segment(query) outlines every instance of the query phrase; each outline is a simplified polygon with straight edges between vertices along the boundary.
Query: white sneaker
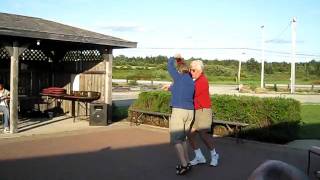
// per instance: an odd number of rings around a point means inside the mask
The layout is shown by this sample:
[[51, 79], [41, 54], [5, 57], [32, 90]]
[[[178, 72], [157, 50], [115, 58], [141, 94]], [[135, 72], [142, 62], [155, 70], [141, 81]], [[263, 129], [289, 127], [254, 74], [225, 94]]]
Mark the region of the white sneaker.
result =
[[215, 166], [215, 168], [218, 164], [219, 156], [219, 154], [215, 153], [217, 154], [212, 155], [211, 158], [210, 166]]
[[197, 157], [197, 156], [192, 160], [191, 159], [190, 164], [193, 166], [198, 164], [202, 164], [206, 163], [206, 159], [202, 156], [203, 157]]
[[9, 134], [10, 133], [10, 129], [8, 128], [4, 128], [3, 133], [5, 134]]

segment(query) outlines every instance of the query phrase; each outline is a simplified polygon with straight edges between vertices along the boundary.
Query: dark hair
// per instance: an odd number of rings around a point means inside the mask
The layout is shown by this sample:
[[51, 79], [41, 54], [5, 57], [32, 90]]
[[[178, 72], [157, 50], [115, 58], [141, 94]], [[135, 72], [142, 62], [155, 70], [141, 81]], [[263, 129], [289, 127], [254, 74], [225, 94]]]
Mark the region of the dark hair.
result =
[[3, 81], [1, 79], [0, 81], [0, 85], [4, 85]]
[[177, 69], [179, 73], [189, 73], [189, 69], [187, 65], [184, 63], [179, 64], [177, 65]]
[[291, 165], [281, 161], [277, 160], [267, 160], [256, 168], [253, 172], [248, 179], [249, 180], [273, 180], [277, 179], [296, 180], [296, 179], [303, 180], [307, 180], [308, 178], [302, 171]]

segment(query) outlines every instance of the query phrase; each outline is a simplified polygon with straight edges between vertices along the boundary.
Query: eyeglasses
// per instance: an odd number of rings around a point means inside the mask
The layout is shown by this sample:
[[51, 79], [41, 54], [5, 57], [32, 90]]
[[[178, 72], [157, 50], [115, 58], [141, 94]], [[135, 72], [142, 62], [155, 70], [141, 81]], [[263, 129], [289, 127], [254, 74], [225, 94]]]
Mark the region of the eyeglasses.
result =
[[190, 72], [196, 72], [196, 69], [189, 69]]

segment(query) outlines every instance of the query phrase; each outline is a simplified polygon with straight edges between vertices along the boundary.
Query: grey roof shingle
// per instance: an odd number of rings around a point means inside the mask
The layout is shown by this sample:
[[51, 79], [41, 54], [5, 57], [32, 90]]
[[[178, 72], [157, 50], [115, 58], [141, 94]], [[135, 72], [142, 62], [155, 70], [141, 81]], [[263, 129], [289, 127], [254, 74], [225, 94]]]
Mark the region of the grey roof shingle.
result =
[[52, 21], [47, 20], [40, 18], [24, 16], [4, 13], [0, 13], [0, 35], [8, 36], [27, 37], [27, 38], [44, 39], [62, 41], [93, 44], [111, 46], [115, 48], [135, 48], [137, 45], [137, 43], [106, 35], [82, 29], [59, 23]]

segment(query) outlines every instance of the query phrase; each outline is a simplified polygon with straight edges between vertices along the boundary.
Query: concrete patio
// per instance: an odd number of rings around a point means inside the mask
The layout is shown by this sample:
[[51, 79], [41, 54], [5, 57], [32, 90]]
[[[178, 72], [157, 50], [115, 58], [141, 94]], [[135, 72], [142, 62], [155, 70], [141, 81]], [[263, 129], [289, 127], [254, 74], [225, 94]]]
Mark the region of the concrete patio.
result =
[[[53, 122], [44, 126], [40, 126], [12, 135], [0, 134], [0, 169], [1, 179], [47, 180], [56, 179], [80, 180], [89, 179], [176, 179], [199, 179], [238, 180], [247, 179], [254, 169], [263, 162], [270, 159], [280, 160], [290, 164], [305, 172], [307, 165], [307, 150], [299, 148], [295, 148], [284, 145], [269, 144], [245, 140], [243, 144], [237, 144], [233, 138], [215, 138], [216, 149], [220, 153], [221, 159], [218, 167], [211, 167], [204, 165], [193, 168], [191, 172], [183, 177], [175, 176], [175, 166], [177, 163], [177, 158], [174, 150], [169, 143], [169, 135], [167, 129], [153, 127], [145, 125], [133, 126], [126, 122], [118, 122], [105, 127], [89, 126], [87, 121], [77, 121], [73, 124], [73, 119], [68, 118], [64, 119], [53, 119]], [[320, 168], [320, 158], [313, 156], [311, 170], [313, 171]]]

